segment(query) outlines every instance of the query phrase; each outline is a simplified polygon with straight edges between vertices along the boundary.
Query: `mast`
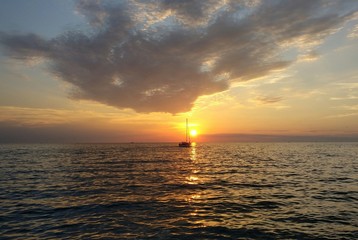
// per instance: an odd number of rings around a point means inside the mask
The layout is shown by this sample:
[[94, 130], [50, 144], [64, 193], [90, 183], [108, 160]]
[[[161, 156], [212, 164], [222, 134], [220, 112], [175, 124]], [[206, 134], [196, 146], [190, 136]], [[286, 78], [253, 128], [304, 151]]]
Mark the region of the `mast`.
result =
[[[188, 120], [186, 117], [186, 137], [185, 142], [181, 142], [179, 143], [179, 147], [191, 147], [190, 136], [189, 131]], [[189, 142], [188, 140], [189, 138]]]
[[186, 142], [188, 142], [188, 120], [186, 117]]

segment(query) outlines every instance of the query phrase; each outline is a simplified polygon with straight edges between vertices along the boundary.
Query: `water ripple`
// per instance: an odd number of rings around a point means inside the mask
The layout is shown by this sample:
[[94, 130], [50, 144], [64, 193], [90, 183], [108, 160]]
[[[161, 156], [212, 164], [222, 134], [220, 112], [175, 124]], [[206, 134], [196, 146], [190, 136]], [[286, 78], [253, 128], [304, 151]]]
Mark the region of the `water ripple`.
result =
[[0, 239], [207, 239], [358, 239], [358, 161], [358, 145], [354, 143], [287, 143], [263, 144], [250, 144], [199, 144], [194, 148], [182, 149], [170, 144], [86, 144], [64, 145], [0, 145], [1, 164], [0, 173]]

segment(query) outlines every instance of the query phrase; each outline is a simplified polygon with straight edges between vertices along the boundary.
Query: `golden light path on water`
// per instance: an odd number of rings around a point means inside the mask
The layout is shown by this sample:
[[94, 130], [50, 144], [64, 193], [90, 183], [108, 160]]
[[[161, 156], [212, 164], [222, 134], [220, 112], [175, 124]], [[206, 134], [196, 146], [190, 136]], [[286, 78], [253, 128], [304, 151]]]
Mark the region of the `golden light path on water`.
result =
[[0, 178], [4, 221], [0, 229], [3, 237], [52, 239], [55, 235], [64, 238], [96, 238], [109, 236], [119, 239], [127, 238], [138, 239], [196, 239], [209, 238], [222, 239], [251, 238], [255, 236], [261, 239], [353, 239], [357, 229], [355, 223], [357, 208], [356, 203], [357, 195], [356, 158], [358, 149], [356, 143], [298, 143], [198, 144], [190, 148], [180, 148], [175, 144], [127, 144], [22, 145], [0, 145], [0, 152], [3, 157]]

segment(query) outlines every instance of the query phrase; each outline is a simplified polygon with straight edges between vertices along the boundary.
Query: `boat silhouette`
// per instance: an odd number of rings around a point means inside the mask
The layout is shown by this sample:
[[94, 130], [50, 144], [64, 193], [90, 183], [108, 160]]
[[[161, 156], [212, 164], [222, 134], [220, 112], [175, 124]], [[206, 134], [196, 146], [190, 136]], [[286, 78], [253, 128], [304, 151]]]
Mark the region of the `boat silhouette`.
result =
[[188, 119], [186, 119], [186, 140], [182, 142], [179, 143], [179, 147], [191, 147], [192, 145], [190, 139], [189, 131], [188, 126]]

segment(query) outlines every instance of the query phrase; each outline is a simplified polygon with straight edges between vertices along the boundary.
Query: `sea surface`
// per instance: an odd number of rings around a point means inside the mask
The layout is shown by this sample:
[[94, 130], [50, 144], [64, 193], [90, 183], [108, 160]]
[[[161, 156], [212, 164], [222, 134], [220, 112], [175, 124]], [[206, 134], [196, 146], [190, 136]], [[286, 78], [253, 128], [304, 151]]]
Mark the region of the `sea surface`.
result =
[[358, 239], [358, 143], [249, 143], [199, 144], [191, 148], [178, 148], [176, 143], [148, 144], [122, 144], [20, 145], [0, 145], [0, 239], [7, 239]]

